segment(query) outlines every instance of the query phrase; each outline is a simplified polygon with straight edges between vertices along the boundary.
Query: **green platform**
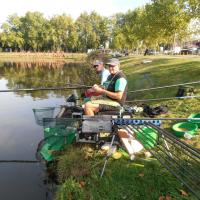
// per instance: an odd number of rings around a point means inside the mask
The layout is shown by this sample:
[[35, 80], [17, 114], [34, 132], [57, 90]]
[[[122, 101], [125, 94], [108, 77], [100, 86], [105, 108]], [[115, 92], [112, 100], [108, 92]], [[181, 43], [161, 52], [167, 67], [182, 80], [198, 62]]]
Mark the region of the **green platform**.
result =
[[47, 161], [51, 161], [57, 157], [60, 151], [64, 149], [65, 145], [69, 145], [70, 144], [75, 140], [76, 134], [76, 129], [74, 128], [68, 128], [54, 127], [52, 128], [45, 128], [44, 131], [44, 139], [45, 137], [44, 143], [41, 148], [40, 153], [42, 155], [43, 159]]

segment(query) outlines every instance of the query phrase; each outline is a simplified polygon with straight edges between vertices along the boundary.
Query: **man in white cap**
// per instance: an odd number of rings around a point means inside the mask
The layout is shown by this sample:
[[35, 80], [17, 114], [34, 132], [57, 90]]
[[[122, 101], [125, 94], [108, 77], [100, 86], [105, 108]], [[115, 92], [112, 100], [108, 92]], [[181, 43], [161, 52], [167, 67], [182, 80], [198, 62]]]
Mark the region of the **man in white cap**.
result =
[[92, 87], [93, 90], [98, 93], [102, 95], [97, 97], [92, 97], [90, 101], [87, 102], [84, 106], [84, 110], [86, 115], [92, 116], [96, 113], [100, 111], [112, 110], [116, 110], [120, 108], [124, 103], [126, 99], [127, 91], [127, 82], [126, 77], [122, 71], [120, 71], [120, 64], [118, 59], [114, 58], [111, 59], [110, 58], [106, 64], [108, 65], [110, 74], [107, 79], [104, 83], [105, 88], [102, 87], [96, 84]]

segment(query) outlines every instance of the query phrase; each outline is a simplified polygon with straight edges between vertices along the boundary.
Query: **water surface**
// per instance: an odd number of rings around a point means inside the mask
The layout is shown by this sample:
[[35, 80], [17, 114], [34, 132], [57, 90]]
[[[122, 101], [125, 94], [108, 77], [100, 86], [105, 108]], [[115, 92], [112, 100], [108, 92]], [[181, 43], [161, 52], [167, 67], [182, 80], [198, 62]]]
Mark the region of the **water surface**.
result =
[[[65, 103], [65, 98], [73, 91], [37, 91], [35, 92], [0, 93], [0, 160], [35, 160], [36, 151], [39, 142], [43, 137], [43, 128], [35, 123], [35, 121], [32, 109], [36, 108], [49, 106], [56, 107]], [[38, 64], [36, 63], [0, 63], [0, 90], [18, 88], [29, 88], [63, 86], [63, 82], [86, 84], [90, 84], [89, 69], [81, 64], [72, 63], [68, 64], [53, 65], [49, 63]], [[24, 200], [38, 200], [51, 199], [52, 197], [47, 198], [47, 187], [45, 184], [46, 179], [45, 166], [40, 163], [0, 163], [0, 199], [5, 200], [11, 200], [15, 199]], [[58, 108], [54, 111], [57, 112]]]

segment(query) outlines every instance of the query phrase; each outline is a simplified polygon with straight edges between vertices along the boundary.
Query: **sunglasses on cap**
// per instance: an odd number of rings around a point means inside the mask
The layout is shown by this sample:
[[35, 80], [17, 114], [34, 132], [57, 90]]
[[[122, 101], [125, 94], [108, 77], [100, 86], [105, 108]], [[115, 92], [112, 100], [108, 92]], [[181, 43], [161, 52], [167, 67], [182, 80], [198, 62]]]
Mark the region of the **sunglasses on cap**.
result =
[[113, 65], [109, 64], [108, 67], [114, 67], [118, 65]]

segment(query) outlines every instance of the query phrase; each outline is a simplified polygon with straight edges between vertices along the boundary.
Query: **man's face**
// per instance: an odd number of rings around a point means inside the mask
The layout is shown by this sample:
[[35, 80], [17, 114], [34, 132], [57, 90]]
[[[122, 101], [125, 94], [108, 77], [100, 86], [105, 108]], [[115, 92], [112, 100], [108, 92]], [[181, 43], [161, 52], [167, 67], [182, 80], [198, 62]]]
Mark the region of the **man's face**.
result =
[[103, 64], [97, 64], [99, 65], [95, 65], [93, 66], [96, 72], [99, 73], [103, 70]]
[[117, 65], [112, 65], [110, 64], [108, 65], [110, 74], [116, 74], [119, 70], [119, 66]]

